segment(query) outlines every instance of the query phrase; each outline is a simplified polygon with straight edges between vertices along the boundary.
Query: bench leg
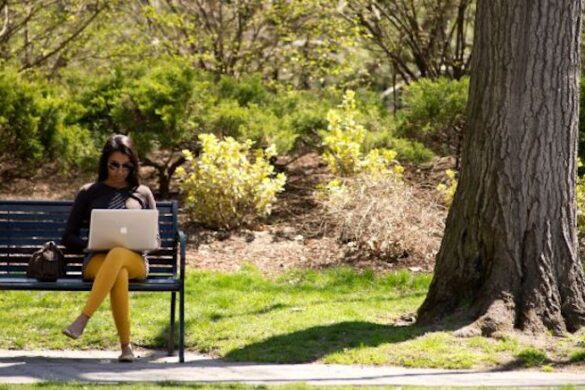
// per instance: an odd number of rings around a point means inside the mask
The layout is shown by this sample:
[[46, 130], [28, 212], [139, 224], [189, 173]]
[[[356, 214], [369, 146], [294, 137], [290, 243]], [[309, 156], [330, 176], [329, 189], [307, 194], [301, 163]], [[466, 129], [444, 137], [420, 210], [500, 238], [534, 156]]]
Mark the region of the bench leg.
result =
[[185, 328], [185, 315], [184, 311], [185, 301], [185, 296], [184, 285], [180, 291], [179, 308], [179, 362], [184, 363], [184, 350]]
[[175, 338], [175, 315], [176, 297], [176, 293], [172, 291], [171, 296], [170, 321], [169, 334], [167, 349], [168, 347], [168, 356], [174, 356]]

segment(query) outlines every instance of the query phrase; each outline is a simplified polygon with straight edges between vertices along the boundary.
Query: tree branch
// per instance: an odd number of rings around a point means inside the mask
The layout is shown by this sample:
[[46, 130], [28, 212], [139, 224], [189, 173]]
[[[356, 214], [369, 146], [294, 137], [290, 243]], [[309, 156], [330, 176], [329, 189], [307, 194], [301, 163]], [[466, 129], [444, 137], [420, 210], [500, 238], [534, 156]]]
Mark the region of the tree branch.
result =
[[[48, 53], [38, 58], [30, 64], [23, 66], [19, 69], [20, 71], [37, 66], [60, 51], [64, 48], [72, 41], [80, 35], [107, 6], [100, 7], [97, 8], [93, 15], [72, 34], [54, 49]], [[99, 3], [99, 0], [95, 3], [97, 7]]]
[[1, 8], [4, 12], [4, 22], [1, 30], [0, 31], [0, 40], [8, 30], [9, 21], [8, 11], [8, 5], [7, 0], [4, 0], [1, 4]]

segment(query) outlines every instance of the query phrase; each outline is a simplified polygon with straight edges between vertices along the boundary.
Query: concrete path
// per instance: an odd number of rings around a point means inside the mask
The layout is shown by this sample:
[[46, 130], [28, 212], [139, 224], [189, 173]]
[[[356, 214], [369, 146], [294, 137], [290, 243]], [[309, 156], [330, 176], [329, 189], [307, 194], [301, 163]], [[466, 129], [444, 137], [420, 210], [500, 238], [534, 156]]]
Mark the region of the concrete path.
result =
[[31, 383], [44, 381], [109, 382], [150, 382], [167, 381], [208, 383], [235, 382], [251, 384], [283, 384], [301, 382], [317, 385], [405, 385], [428, 386], [511, 386], [524, 387], [572, 385], [585, 385], [585, 373], [522, 371], [491, 372], [487, 371], [423, 369], [409, 369], [397, 367], [353, 366], [314, 364], [280, 364], [236, 363], [226, 362], [199, 355], [188, 353], [184, 364], [179, 364], [176, 357], [166, 357], [163, 352], [139, 351], [140, 359], [133, 363], [120, 364], [116, 361], [117, 351], [34, 351], [0, 350], [0, 383]]

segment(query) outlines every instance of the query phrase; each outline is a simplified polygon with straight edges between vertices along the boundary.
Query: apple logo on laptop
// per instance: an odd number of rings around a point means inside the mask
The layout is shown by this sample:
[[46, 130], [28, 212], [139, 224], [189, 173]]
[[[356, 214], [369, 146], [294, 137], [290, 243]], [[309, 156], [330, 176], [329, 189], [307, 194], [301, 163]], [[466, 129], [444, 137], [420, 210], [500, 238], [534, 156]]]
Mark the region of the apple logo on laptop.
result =
[[120, 229], [120, 233], [124, 235], [126, 235], [128, 233], [128, 229], [125, 227], [121, 227]]

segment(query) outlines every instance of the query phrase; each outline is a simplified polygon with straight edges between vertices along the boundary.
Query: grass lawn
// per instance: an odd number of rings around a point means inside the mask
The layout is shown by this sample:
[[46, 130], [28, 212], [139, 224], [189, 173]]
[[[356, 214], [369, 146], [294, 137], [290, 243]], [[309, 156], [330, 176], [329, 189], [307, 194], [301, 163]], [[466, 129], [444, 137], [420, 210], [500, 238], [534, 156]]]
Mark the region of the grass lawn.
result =
[[[186, 285], [186, 344], [188, 348], [235, 361], [294, 363], [319, 361], [327, 363], [397, 365], [413, 367], [459, 368], [490, 367], [516, 364], [553, 370], [557, 365], [585, 361], [582, 337], [573, 336], [542, 345], [529, 338], [512, 336], [498, 340], [479, 337], [463, 339], [453, 337], [449, 330], [436, 331], [414, 325], [396, 326], [396, 320], [404, 314], [414, 313], [424, 298], [430, 281], [430, 275], [403, 272], [381, 276], [365, 271], [360, 272], [345, 268], [336, 268], [322, 271], [300, 270], [285, 273], [273, 278], [266, 277], [252, 267], [246, 267], [236, 273], [207, 272], [189, 269]], [[88, 293], [2, 291], [0, 316], [0, 349], [118, 349], [115, 329], [107, 301], [94, 316], [82, 338], [73, 342], [59, 333], [81, 310]], [[164, 348], [168, 329], [169, 294], [155, 293], [134, 293], [132, 299], [133, 343], [146, 348]]]

